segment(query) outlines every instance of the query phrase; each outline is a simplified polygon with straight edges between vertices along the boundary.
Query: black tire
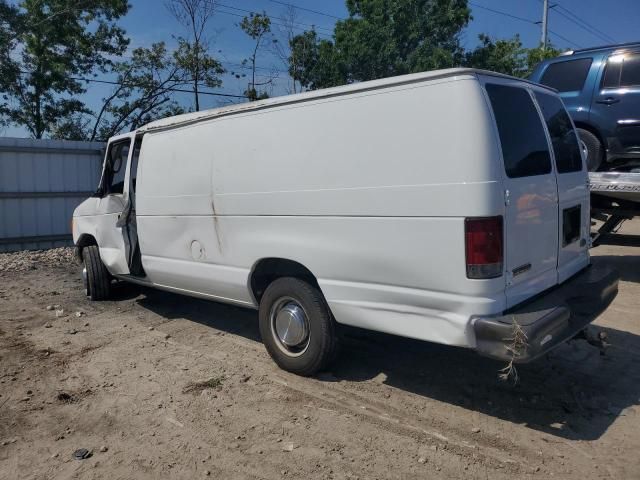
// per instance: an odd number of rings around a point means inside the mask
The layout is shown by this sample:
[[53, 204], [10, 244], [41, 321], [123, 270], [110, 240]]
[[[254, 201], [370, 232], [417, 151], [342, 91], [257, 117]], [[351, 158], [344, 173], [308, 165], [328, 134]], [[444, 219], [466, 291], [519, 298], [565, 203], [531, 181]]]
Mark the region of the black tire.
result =
[[82, 253], [83, 261], [87, 276], [87, 293], [90, 299], [94, 301], [99, 301], [109, 299], [111, 292], [111, 276], [101, 260], [98, 247], [94, 244], [83, 248]]
[[596, 135], [585, 129], [577, 128], [577, 131], [580, 139], [586, 148], [587, 154], [587, 160], [586, 160], [588, 171], [595, 171], [600, 167], [604, 160], [605, 151], [602, 144]]
[[[335, 357], [337, 349], [336, 325], [329, 308], [322, 294], [317, 288], [298, 278], [285, 277], [276, 280], [269, 285], [261, 299], [259, 311], [259, 326], [262, 340], [269, 354], [280, 368], [293, 373], [304, 376], [310, 376], [327, 367]], [[272, 311], [283, 298], [289, 298], [302, 307], [308, 321], [308, 339], [302, 352], [294, 356], [285, 352], [289, 349], [279, 340], [272, 324]]]

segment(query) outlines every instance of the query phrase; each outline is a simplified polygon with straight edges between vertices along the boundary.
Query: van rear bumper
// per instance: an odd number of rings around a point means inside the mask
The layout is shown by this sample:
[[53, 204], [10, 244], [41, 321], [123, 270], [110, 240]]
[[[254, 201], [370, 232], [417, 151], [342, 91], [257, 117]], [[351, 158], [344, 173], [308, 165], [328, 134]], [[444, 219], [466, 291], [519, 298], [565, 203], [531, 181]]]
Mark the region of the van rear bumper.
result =
[[479, 354], [497, 359], [524, 363], [532, 361], [562, 343], [572, 338], [602, 313], [617, 295], [619, 275], [615, 270], [601, 266], [590, 266], [565, 282], [545, 292], [522, 305], [513, 308], [498, 316], [476, 318], [473, 323], [476, 340], [476, 349]]

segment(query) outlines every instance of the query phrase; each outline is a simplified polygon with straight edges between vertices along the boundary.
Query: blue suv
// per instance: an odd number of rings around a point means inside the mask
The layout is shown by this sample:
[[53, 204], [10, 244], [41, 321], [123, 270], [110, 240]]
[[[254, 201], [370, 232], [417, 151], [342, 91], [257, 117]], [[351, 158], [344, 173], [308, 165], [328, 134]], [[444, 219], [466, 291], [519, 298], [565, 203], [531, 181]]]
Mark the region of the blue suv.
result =
[[544, 61], [537, 66], [528, 79], [557, 89], [573, 119], [581, 140], [582, 146], [587, 154], [587, 163], [590, 171], [603, 170], [631, 171], [640, 166], [640, 42], [568, 51], [559, 57]]

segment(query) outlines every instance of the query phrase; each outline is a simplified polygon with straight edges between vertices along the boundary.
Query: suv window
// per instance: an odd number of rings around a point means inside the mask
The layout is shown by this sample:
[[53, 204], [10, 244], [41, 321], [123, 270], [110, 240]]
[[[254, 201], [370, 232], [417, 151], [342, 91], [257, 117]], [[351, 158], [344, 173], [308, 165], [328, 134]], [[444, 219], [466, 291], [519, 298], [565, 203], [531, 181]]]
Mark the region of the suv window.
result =
[[486, 89], [494, 112], [499, 134], [506, 173], [511, 178], [526, 177], [551, 173], [551, 161], [547, 141], [539, 114], [528, 91], [522, 88], [495, 84], [487, 84]]
[[541, 79], [540, 83], [556, 89], [560, 92], [581, 91], [585, 82], [592, 63], [592, 58], [584, 58], [560, 62], [550, 64], [545, 71]]
[[128, 156], [131, 142], [129, 138], [123, 141], [114, 143], [110, 145], [106, 159], [105, 171], [102, 190], [103, 195], [114, 194], [122, 194], [124, 189], [124, 181]]
[[625, 56], [622, 66], [622, 71], [620, 79], [620, 87], [633, 86], [640, 86], [640, 54], [634, 54], [632, 55]]
[[602, 83], [602, 88], [614, 88], [634, 86], [640, 85], [640, 54], [619, 54], [613, 55], [608, 59]]
[[582, 159], [577, 137], [569, 116], [559, 98], [551, 95], [536, 92], [535, 95], [546, 123], [552, 142], [557, 169], [559, 173], [577, 172], [582, 170]]

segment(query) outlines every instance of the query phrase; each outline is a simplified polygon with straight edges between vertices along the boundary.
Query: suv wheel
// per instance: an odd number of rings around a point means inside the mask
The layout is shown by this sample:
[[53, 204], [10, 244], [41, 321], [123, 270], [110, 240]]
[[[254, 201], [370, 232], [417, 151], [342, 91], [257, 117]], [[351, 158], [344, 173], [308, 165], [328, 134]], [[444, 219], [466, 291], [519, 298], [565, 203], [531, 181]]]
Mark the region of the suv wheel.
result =
[[268, 352], [275, 362], [283, 369], [299, 375], [310, 376], [327, 366], [333, 358], [337, 345], [334, 320], [322, 294], [317, 288], [298, 278], [285, 277], [275, 280], [266, 290], [260, 302], [259, 315], [259, 326], [262, 340]]
[[111, 276], [101, 260], [98, 247], [94, 244], [83, 248], [82, 252], [83, 262], [83, 279], [87, 296], [94, 301], [105, 300], [109, 298], [111, 291]]
[[586, 160], [588, 171], [596, 171], [604, 161], [604, 148], [597, 136], [585, 129], [577, 128], [581, 145], [581, 148], [586, 151]]

